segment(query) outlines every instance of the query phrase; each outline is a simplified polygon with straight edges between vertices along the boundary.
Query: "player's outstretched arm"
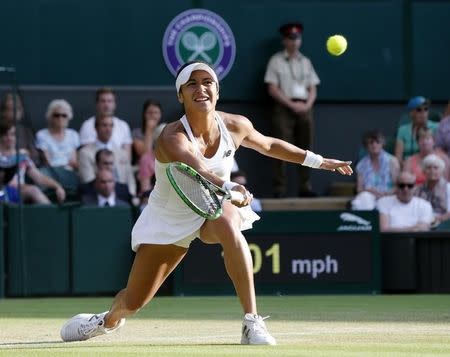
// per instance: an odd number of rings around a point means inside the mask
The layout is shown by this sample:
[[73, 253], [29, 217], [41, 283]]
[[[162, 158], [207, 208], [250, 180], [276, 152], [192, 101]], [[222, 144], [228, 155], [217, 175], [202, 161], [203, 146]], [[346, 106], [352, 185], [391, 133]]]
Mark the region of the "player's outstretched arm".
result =
[[350, 175], [354, 172], [351, 167], [351, 161], [343, 161], [329, 158], [325, 158], [310, 151], [302, 149], [280, 139], [275, 138], [263, 135], [256, 130], [248, 119], [242, 117], [239, 124], [239, 128], [242, 136], [242, 146], [253, 149], [264, 155], [278, 159], [307, 166], [313, 168], [336, 171], [344, 175]]

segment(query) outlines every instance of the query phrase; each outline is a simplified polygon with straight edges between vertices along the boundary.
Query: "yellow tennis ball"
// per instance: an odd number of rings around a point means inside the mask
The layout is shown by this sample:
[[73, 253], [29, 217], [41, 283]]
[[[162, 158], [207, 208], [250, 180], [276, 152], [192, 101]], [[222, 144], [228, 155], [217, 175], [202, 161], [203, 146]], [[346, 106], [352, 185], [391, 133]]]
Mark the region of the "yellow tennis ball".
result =
[[329, 53], [335, 56], [338, 56], [342, 54], [346, 51], [347, 46], [347, 42], [346, 38], [341, 35], [333, 35], [328, 38], [326, 44], [327, 49]]

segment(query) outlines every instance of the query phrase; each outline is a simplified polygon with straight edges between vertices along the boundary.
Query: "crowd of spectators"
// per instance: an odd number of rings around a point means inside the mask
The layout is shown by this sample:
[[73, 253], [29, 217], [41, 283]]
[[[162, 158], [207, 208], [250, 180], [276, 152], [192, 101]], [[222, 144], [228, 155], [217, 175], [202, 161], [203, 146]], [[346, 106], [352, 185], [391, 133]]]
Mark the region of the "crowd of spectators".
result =
[[[64, 99], [53, 99], [48, 105], [45, 114], [48, 126], [37, 131], [35, 135], [24, 119], [23, 99], [6, 92], [0, 103], [0, 201], [16, 203], [21, 196], [22, 202], [43, 204], [76, 200], [86, 204], [100, 206], [132, 205], [143, 207], [153, 187], [155, 169], [154, 144], [166, 124], [162, 120], [162, 108], [159, 102], [149, 98], [143, 103], [140, 126], [131, 130], [127, 121], [115, 116], [116, 104], [116, 95], [111, 88], [100, 88], [96, 93], [96, 110], [94, 115], [83, 122], [79, 132], [69, 127], [74, 115], [73, 107]], [[363, 135], [363, 154], [355, 166], [356, 176], [356, 195], [351, 202], [352, 210], [378, 210], [380, 214], [380, 230], [385, 231], [412, 230], [428, 230], [441, 223], [450, 220], [450, 101], [441, 118], [430, 120], [430, 100], [419, 96], [410, 99], [406, 106], [408, 118], [399, 121], [394, 148], [389, 152], [385, 147], [385, 136], [378, 130], [371, 130]], [[235, 165], [233, 179], [246, 184], [246, 174]], [[256, 211], [262, 210], [261, 202], [255, 198], [253, 204]], [[424, 202], [430, 205], [432, 220], [428, 219], [428, 206]]]
[[96, 93], [96, 106], [95, 114], [83, 122], [79, 131], [69, 127], [74, 115], [74, 111], [70, 103], [63, 99], [52, 100], [48, 105], [45, 114], [47, 126], [38, 130], [35, 134], [29, 125], [24, 120], [24, 109], [22, 97], [18, 94], [6, 93], [0, 101], [0, 201], [12, 203], [22, 202], [43, 204], [60, 203], [70, 200], [97, 206], [142, 205], [145, 201], [154, 185], [154, 143], [165, 124], [161, 123], [162, 111], [160, 103], [152, 99], [146, 100], [143, 107], [141, 127], [131, 130], [127, 121], [115, 116], [116, 104], [116, 94], [111, 88], [99, 88]]
[[432, 121], [430, 113], [430, 100], [418, 95], [410, 99], [406, 106], [409, 119], [400, 121], [397, 129], [395, 145], [392, 155], [383, 149], [384, 140], [383, 133], [376, 131], [366, 133], [363, 140], [367, 154], [361, 158], [356, 166], [357, 195], [351, 202], [352, 209], [359, 210], [367, 210], [378, 209], [380, 216], [380, 231], [426, 231], [437, 227], [450, 219], [450, 159], [449, 155], [450, 143], [450, 101], [442, 116], [434, 115]]

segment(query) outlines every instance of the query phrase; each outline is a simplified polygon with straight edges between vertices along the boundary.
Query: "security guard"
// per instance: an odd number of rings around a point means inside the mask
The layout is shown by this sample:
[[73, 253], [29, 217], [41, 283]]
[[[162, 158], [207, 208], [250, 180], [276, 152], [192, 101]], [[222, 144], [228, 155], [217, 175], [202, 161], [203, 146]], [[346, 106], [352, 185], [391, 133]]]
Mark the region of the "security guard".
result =
[[[273, 55], [268, 63], [264, 80], [267, 85], [269, 95], [274, 99], [275, 103], [272, 121], [274, 131], [273, 135], [305, 149], [311, 149], [313, 136], [313, 113], [312, 109], [316, 98], [317, 91], [316, 87], [321, 81], [316, 73], [310, 60], [299, 51], [302, 43], [303, 25], [299, 23], [289, 23], [281, 26], [279, 30], [282, 36], [283, 50]], [[286, 193], [286, 163], [278, 160], [275, 162], [274, 181], [274, 197], [283, 197]], [[299, 179], [298, 196], [309, 197], [317, 195], [311, 189], [309, 168], [299, 165]]]

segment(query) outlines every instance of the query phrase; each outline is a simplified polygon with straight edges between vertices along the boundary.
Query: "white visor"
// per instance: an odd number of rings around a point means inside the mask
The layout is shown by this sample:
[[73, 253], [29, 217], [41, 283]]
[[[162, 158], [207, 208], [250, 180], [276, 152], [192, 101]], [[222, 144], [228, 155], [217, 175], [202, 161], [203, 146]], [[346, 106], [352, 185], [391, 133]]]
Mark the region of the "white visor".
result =
[[177, 93], [179, 93], [181, 86], [188, 82], [193, 71], [200, 70], [202, 70], [208, 72], [216, 83], [217, 87], [217, 89], [219, 85], [217, 76], [213, 69], [211, 67], [204, 63], [199, 62], [197, 63], [193, 63], [185, 67], [179, 74], [176, 79], [176, 83], [175, 83], [177, 91]]

